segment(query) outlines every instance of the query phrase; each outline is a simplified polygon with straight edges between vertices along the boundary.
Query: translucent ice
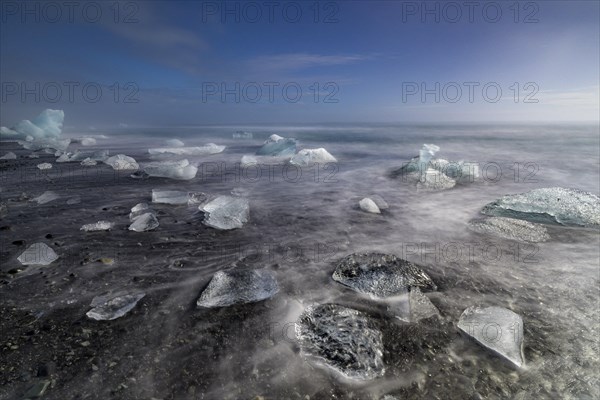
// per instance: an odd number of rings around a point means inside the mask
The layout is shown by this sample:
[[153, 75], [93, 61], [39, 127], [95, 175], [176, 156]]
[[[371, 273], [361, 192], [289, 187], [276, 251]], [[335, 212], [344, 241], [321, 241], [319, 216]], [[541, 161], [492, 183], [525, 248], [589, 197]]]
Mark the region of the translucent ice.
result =
[[369, 198], [363, 198], [363, 199], [359, 201], [359, 205], [362, 210], [366, 212], [380, 214], [381, 212], [379, 208], [375, 202]]
[[411, 287], [409, 294], [409, 302], [410, 322], [414, 322], [434, 316], [439, 316], [439, 311], [431, 302], [421, 291], [419, 287]]
[[198, 208], [202, 211], [206, 214], [203, 224], [217, 229], [226, 230], [240, 228], [248, 221], [249, 215], [249, 204], [248, 200], [240, 197], [221, 196]]
[[456, 181], [452, 179], [443, 173], [439, 171], [432, 168], [428, 168], [425, 172], [421, 174], [420, 178], [417, 183], [417, 189], [428, 190], [440, 190], [452, 188], [456, 185]]
[[307, 308], [302, 314], [295, 325], [296, 335], [301, 347], [302, 352], [310, 358], [314, 358], [317, 362], [321, 362], [349, 379], [370, 380], [381, 376], [385, 373], [383, 358], [383, 345], [382, 334], [370, 320], [366, 314], [356, 310], [334, 304], [325, 304]]
[[177, 139], [168, 139], [170, 140], [166, 140], [165, 143], [167, 147], [184, 147], [185, 145], [181, 140]]
[[291, 158], [290, 163], [294, 165], [301, 166], [309, 166], [315, 164], [323, 164], [337, 162], [337, 161], [326, 149], [322, 148], [315, 149], [303, 149], [301, 150]]
[[48, 163], [42, 163], [37, 165], [37, 168], [41, 170], [51, 169], [52, 168], [52, 164]]
[[129, 230], [140, 232], [153, 230], [159, 226], [159, 222], [153, 212], [146, 212], [134, 218], [133, 223], [129, 226]]
[[496, 201], [488, 204], [482, 209], [482, 214], [522, 219], [534, 222], [575, 226], [600, 227], [600, 198], [594, 194], [577, 190], [557, 187], [536, 189], [522, 194], [507, 195]]
[[504, 308], [496, 307], [489, 307], [485, 308], [475, 307], [469, 307], [462, 314], [458, 323], [458, 328], [474, 339], [483, 346], [495, 352], [520, 368], [525, 363], [523, 352], [523, 322], [521, 317], [512, 311]]
[[134, 158], [121, 154], [119, 154], [114, 156], [110, 157], [104, 161], [104, 163], [111, 166], [114, 170], [136, 170], [140, 167]]
[[207, 194], [200, 192], [196, 192], [192, 193], [189, 193], [188, 205], [194, 206], [193, 205], [199, 206], [204, 204], [208, 201], [209, 197]]
[[246, 167], [259, 164], [258, 163], [258, 161], [256, 157], [248, 155], [244, 155], [241, 160], [240, 164], [242, 167]]
[[253, 137], [253, 133], [251, 132], [242, 131], [238, 131], [233, 134], [233, 138], [236, 139], [252, 139]]
[[149, 213], [153, 213], [155, 212], [151, 209], [150, 209], [147, 203], [138, 203], [137, 205], [132, 208], [130, 213], [129, 216], [130, 221], [133, 221], [138, 217], [144, 214]]
[[45, 204], [52, 201], [57, 199], [61, 197], [56, 193], [52, 191], [47, 191], [45, 192], [39, 196], [31, 200], [35, 201], [39, 204]]
[[113, 228], [115, 224], [111, 222], [105, 221], [99, 221], [95, 223], [87, 224], [83, 225], [80, 229], [81, 230], [90, 232], [91, 231], [104, 231], [109, 230]]
[[61, 110], [46, 109], [40, 114], [32, 120], [23, 120], [16, 124], [13, 128], [9, 129], [4, 127], [0, 128], [0, 137], [5, 138], [20, 138], [25, 139], [29, 136], [35, 139], [48, 138], [56, 138], [61, 135], [64, 117], [64, 112]]
[[239, 270], [236, 269], [228, 271], [219, 271], [214, 274], [210, 282], [197, 301], [197, 306], [209, 308], [231, 306], [229, 305], [251, 303], [261, 301], [269, 298], [278, 292], [279, 288], [276, 280], [272, 273], [267, 270]]
[[266, 140], [261, 148], [257, 151], [256, 155], [283, 156], [291, 156], [295, 155], [297, 143], [296, 139], [290, 138], [284, 138], [278, 135], [273, 134]]
[[338, 262], [332, 277], [336, 281], [356, 291], [377, 297], [383, 298], [407, 293], [409, 288], [414, 287], [435, 290], [436, 286], [429, 276], [415, 264], [392, 255], [377, 253], [354, 253], [345, 257]]
[[70, 139], [44, 138], [23, 141], [21, 140], [17, 142], [25, 149], [35, 151], [44, 149], [44, 150], [48, 151], [51, 149], [65, 151], [68, 147], [71, 141]]
[[197, 147], [179, 147], [159, 148], [149, 149], [148, 152], [153, 155], [162, 154], [185, 155], [195, 156], [215, 154], [223, 152], [226, 147], [225, 146], [217, 145], [213, 143], [206, 144], [208, 145]]
[[88, 157], [89, 158], [85, 158], [80, 164], [83, 166], [92, 166], [97, 165], [97, 161], [92, 159]]
[[81, 141], [81, 145], [84, 146], [92, 146], [97, 144], [95, 143], [97, 143], [95, 138], [91, 138], [87, 137], [89, 138], [82, 138]]
[[438, 146], [431, 144], [424, 144], [422, 148], [419, 153], [419, 169], [423, 172], [428, 168], [429, 162], [432, 158], [440, 149]]
[[26, 265], [48, 265], [57, 259], [58, 259], [58, 255], [54, 251], [54, 250], [44, 243], [39, 242], [32, 245], [23, 252], [17, 259], [21, 264]]
[[190, 197], [188, 192], [153, 189], [152, 192], [152, 202], [154, 203], [173, 204], [171, 205], [187, 204]]
[[0, 160], [12, 160], [17, 159], [17, 155], [12, 152], [9, 152], [4, 155], [5, 156], [0, 157]]
[[180, 180], [190, 180], [195, 177], [198, 169], [196, 166], [190, 164], [188, 160], [184, 159], [185, 160], [175, 161], [152, 162], [144, 165], [144, 171], [148, 176], [170, 178]]
[[96, 161], [100, 161], [105, 162], [109, 157], [109, 150], [102, 150], [93, 152], [91, 151], [82, 152], [78, 150], [73, 153], [62, 153], [56, 162], [67, 162], [82, 161], [88, 159]]
[[113, 320], [122, 317], [136, 306], [136, 304], [146, 295], [143, 293], [139, 293], [137, 294], [126, 294], [113, 297], [109, 295], [95, 297], [92, 301], [91, 305], [93, 308], [85, 314], [86, 316], [95, 320]]
[[550, 239], [545, 226], [532, 223], [527, 221], [510, 218], [500, 217], [490, 217], [488, 218], [474, 220], [469, 222], [469, 228], [475, 231], [483, 233], [489, 233], [501, 237], [509, 239], [530, 242], [543, 242]]

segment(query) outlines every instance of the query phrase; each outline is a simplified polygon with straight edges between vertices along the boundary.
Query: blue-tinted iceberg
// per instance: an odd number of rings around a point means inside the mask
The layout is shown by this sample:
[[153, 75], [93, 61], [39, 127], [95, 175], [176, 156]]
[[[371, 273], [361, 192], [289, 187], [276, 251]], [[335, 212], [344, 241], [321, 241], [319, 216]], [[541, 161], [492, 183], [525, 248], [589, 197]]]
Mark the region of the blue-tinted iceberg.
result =
[[5, 127], [0, 127], [0, 138], [5, 139], [22, 139], [27, 140], [28, 137], [34, 140], [36, 139], [57, 138], [59, 137], [62, 131], [64, 116], [64, 112], [61, 110], [46, 109], [32, 120], [22, 120], [13, 127], [9, 129]]
[[290, 138], [284, 138], [278, 135], [273, 134], [265, 141], [263, 145], [256, 153], [257, 155], [280, 156], [292, 156], [296, 153], [296, 149], [297, 143], [296, 139]]

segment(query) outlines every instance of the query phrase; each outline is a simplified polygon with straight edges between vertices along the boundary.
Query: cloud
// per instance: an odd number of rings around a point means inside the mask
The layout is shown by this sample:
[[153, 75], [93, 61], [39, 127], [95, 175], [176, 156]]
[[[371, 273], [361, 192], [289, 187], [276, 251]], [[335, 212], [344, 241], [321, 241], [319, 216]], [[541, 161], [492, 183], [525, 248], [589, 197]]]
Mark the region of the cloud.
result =
[[371, 56], [359, 55], [325, 55], [305, 53], [289, 53], [276, 55], [260, 56], [250, 60], [249, 63], [250, 67], [259, 70], [276, 70], [280, 71], [297, 70], [318, 67], [323, 67], [345, 65], [360, 62], [371, 58]]

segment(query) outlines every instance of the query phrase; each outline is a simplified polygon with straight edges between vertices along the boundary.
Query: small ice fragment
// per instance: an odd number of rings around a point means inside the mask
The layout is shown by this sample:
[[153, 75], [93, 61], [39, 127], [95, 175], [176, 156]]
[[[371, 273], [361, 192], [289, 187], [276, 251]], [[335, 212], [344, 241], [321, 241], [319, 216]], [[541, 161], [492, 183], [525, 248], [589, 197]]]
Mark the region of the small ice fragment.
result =
[[12, 160], [17, 159], [17, 158], [16, 154], [12, 152], [9, 152], [4, 155], [5, 156], [0, 157], [0, 160]]
[[65, 152], [65, 153], [60, 154], [60, 155], [56, 160], [57, 163], [69, 162], [71, 157], [72, 153]]
[[57, 259], [58, 259], [58, 255], [54, 251], [53, 249], [44, 243], [39, 243], [33, 244], [20, 255], [17, 259], [21, 264], [26, 265], [48, 265]]
[[81, 227], [80, 230], [91, 232], [92, 231], [104, 231], [109, 230], [113, 228], [115, 224], [111, 222], [105, 221], [98, 221], [98, 222], [90, 224], [86, 224]]
[[409, 294], [409, 300], [410, 322], [414, 322], [434, 316], [439, 316], [439, 312], [437, 308], [431, 302], [428, 297], [424, 295], [421, 291], [419, 287], [411, 287]]
[[474, 339], [483, 346], [495, 352], [509, 361], [518, 367], [521, 367], [525, 361], [523, 353], [523, 322], [521, 317], [512, 311], [501, 307], [489, 307], [485, 308], [475, 307], [469, 307], [462, 314], [458, 323], [458, 328]]
[[252, 139], [253, 137], [253, 133], [251, 132], [241, 131], [237, 131], [233, 134], [233, 138], [236, 139]]
[[215, 154], [223, 152], [226, 147], [225, 146], [217, 145], [213, 143], [206, 144], [208, 145], [197, 147], [180, 147], [160, 148], [148, 149], [149, 154], [153, 155], [162, 154], [185, 155], [195, 156]]
[[190, 193], [189, 196], [188, 205], [192, 205], [199, 206], [205, 204], [208, 200], [208, 195], [204, 193], [200, 192], [195, 192], [197, 193]]
[[135, 307], [138, 302], [145, 296], [145, 293], [139, 293], [137, 294], [126, 294], [110, 298], [106, 296], [95, 297], [92, 301], [91, 305], [93, 308], [85, 314], [86, 316], [95, 320], [113, 320], [123, 316]]
[[42, 163], [37, 165], [37, 168], [41, 170], [51, 169], [52, 168], [52, 164], [48, 163]]
[[488, 233], [508, 239], [517, 240], [535, 243], [547, 241], [550, 237], [545, 226], [532, 223], [527, 221], [510, 218], [500, 217], [489, 217], [489, 218], [474, 220], [469, 223], [469, 228], [480, 233]]
[[324, 148], [318, 148], [316, 149], [305, 149], [301, 150], [295, 155], [291, 158], [290, 163], [294, 165], [301, 166], [310, 166], [314, 164], [320, 164], [333, 163], [338, 161]]
[[359, 205], [362, 210], [371, 213], [381, 214], [380, 210], [375, 202], [369, 198], [363, 198], [363, 199], [359, 201]]
[[190, 164], [188, 160], [184, 159], [185, 160], [175, 161], [153, 162], [144, 165], [144, 172], [152, 177], [161, 177], [182, 180], [190, 180], [194, 178], [198, 170], [196, 166]]
[[387, 202], [379, 195], [375, 194], [371, 195], [369, 197], [377, 206], [380, 210], [384, 210], [389, 208], [389, 206]]
[[29, 153], [28, 158], [37, 159], [39, 158], [39, 155], [34, 153], [31, 154], [30, 155]]
[[189, 200], [189, 196], [188, 192], [153, 189], [152, 192], [152, 202], [155, 203], [169, 204], [174, 205], [187, 204]]
[[383, 359], [383, 343], [382, 334], [368, 317], [362, 312], [335, 304], [324, 304], [307, 308], [301, 315], [295, 325], [296, 335], [303, 353], [319, 362], [323, 362], [327, 366], [348, 378], [360, 380], [370, 380], [382, 376], [385, 371]]
[[151, 212], [153, 213], [153, 210], [150, 209], [147, 203], [138, 203], [137, 205], [132, 208], [130, 213], [129, 216], [130, 221], [133, 221], [138, 217], [146, 213]]
[[41, 195], [31, 200], [35, 201], [39, 204], [45, 204], [54, 200], [58, 199], [60, 196], [56, 193], [52, 191], [46, 191]]
[[185, 145], [181, 140], [177, 139], [168, 139], [170, 140], [166, 140], [165, 143], [168, 147], [184, 147]]
[[155, 215], [151, 212], [147, 212], [135, 218], [133, 222], [129, 227], [129, 231], [130, 230], [138, 232], [149, 231], [154, 229], [160, 225]]
[[456, 185], [456, 181], [441, 172], [437, 170], [432, 168], [428, 168], [421, 176], [417, 184], [417, 189], [424, 190], [439, 190], [450, 189]]
[[68, 199], [66, 203], [69, 205], [79, 204], [81, 201], [81, 200], [80, 196], [75, 196], [69, 199]]
[[242, 167], [246, 167], [256, 165], [258, 164], [258, 161], [256, 157], [249, 155], [244, 155], [242, 158], [240, 163]]
[[297, 143], [296, 139], [290, 138], [284, 138], [278, 135], [273, 134], [266, 140], [261, 148], [257, 151], [256, 155], [281, 156], [291, 156], [295, 155]]
[[111, 166], [114, 170], [136, 170], [140, 167], [134, 158], [121, 154], [119, 154], [114, 156], [110, 157], [104, 161], [104, 163]]
[[81, 139], [81, 145], [84, 146], [92, 146], [97, 144], [95, 143], [97, 143], [95, 138], [90, 138], [89, 137]]
[[88, 157], [79, 163], [83, 166], [92, 166], [97, 165], [97, 161], [92, 159]]
[[226, 230], [240, 228], [248, 221], [249, 215], [249, 204], [248, 200], [240, 197], [220, 196], [201, 207], [199, 209], [207, 214], [203, 222], [206, 225], [217, 229]]
[[278, 292], [279, 288], [276, 280], [272, 273], [267, 270], [231, 270], [229, 271], [219, 271], [214, 274], [210, 282], [197, 301], [197, 306], [209, 308], [231, 306], [229, 305], [251, 303], [261, 301], [269, 298]]

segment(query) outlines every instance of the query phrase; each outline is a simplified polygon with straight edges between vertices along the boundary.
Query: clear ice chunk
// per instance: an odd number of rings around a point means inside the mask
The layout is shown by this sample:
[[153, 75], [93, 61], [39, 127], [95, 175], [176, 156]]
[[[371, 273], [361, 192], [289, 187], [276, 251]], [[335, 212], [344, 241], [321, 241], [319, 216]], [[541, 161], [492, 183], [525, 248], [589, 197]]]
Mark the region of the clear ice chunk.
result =
[[600, 199], [597, 195], [579, 190], [554, 187], [537, 189], [521, 194], [507, 195], [494, 202], [488, 204], [482, 209], [482, 213], [486, 215], [521, 219], [533, 222], [571, 226], [600, 227]]
[[268, 299], [278, 292], [279, 288], [276, 279], [270, 271], [266, 270], [238, 270], [234, 269], [229, 271], [219, 271], [214, 274], [210, 282], [197, 301], [197, 306], [206, 308], [223, 307], [238, 304], [252, 303]]
[[295, 155], [297, 143], [296, 139], [290, 138], [284, 138], [278, 135], [273, 134], [265, 141], [263, 145], [256, 153], [257, 155], [280, 156], [291, 156]]
[[194, 178], [198, 170], [196, 166], [190, 164], [188, 160], [184, 159], [185, 160], [175, 161], [152, 162], [144, 165], [144, 172], [152, 177], [161, 177], [182, 180], [190, 180]]
[[150, 209], [147, 203], [138, 203], [137, 205], [132, 208], [130, 213], [129, 216], [130, 221], [133, 221], [138, 217], [144, 214], [149, 212], [153, 213], [155, 212], [151, 209]]
[[17, 259], [21, 264], [26, 265], [48, 265], [54, 261], [59, 258], [53, 249], [44, 243], [39, 243], [33, 244], [24, 251]]
[[303, 353], [310, 359], [322, 363], [347, 378], [361, 380], [370, 380], [382, 376], [386, 370], [383, 360], [383, 342], [381, 333], [365, 313], [335, 304], [324, 304], [316, 306], [308, 307], [301, 315], [295, 325], [296, 335]]
[[48, 163], [40, 163], [42, 164], [38, 164], [37, 167], [38, 169], [43, 170], [51, 169], [52, 168], [52, 164]]
[[379, 298], [384, 298], [404, 294], [412, 287], [419, 287], [423, 289], [436, 290], [436, 286], [429, 276], [415, 264], [392, 255], [379, 253], [354, 253], [345, 257], [338, 262], [332, 276], [334, 280], [358, 292], [363, 293]]
[[80, 230], [91, 232], [92, 231], [104, 231], [109, 230], [113, 228], [115, 224], [111, 222], [105, 221], [97, 221], [99, 222], [88, 224], [86, 224], [81, 227]]
[[176, 205], [187, 204], [190, 198], [188, 192], [153, 189], [152, 192], [152, 203], [158, 203]]
[[12, 160], [17, 159], [17, 157], [15, 153], [11, 152], [7, 152], [6, 154], [1, 157], [0, 156], [0, 160]]
[[223, 152], [227, 146], [217, 145], [213, 143], [210, 143], [204, 146], [194, 147], [180, 147], [158, 148], [149, 149], [148, 152], [152, 155], [163, 154], [182, 155], [195, 156], [215, 154]]
[[410, 322], [417, 322], [417, 321], [435, 316], [439, 316], [439, 312], [437, 308], [431, 302], [428, 297], [424, 295], [421, 291], [419, 287], [412, 287], [410, 290], [408, 297], [409, 297], [409, 308]]
[[158, 227], [159, 223], [156, 217], [153, 212], [146, 212], [134, 218], [132, 223], [128, 229], [133, 231], [140, 232], [149, 231], [154, 229]]
[[500, 217], [490, 217], [488, 218], [474, 220], [469, 222], [468, 227], [477, 232], [491, 234], [508, 239], [535, 243], [547, 241], [550, 237], [545, 226], [532, 223], [527, 221], [510, 218]]
[[362, 210], [366, 212], [371, 213], [380, 214], [381, 212], [379, 208], [375, 202], [369, 198], [363, 198], [363, 199], [359, 201], [359, 205]]
[[41, 205], [41, 204], [45, 204], [49, 202], [53, 201], [61, 197], [56, 193], [52, 191], [47, 191], [45, 192], [39, 196], [31, 200], [36, 202]]
[[92, 309], [86, 313], [86, 317], [96, 320], [113, 320], [123, 316], [135, 307], [138, 302], [145, 296], [145, 293], [139, 293], [137, 294], [126, 294], [113, 297], [108, 295], [96, 297], [92, 301], [91, 305]]
[[206, 213], [203, 223], [208, 226], [218, 229], [225, 230], [240, 228], [248, 221], [249, 215], [249, 203], [247, 199], [239, 197], [225, 196], [220, 196], [204, 205], [199, 207], [200, 211]]
[[523, 322], [521, 317], [512, 311], [501, 307], [489, 307], [485, 308], [477, 307], [469, 307], [462, 314], [458, 323], [458, 328], [474, 339], [483, 346], [493, 351], [509, 361], [518, 367], [522, 367], [525, 361], [523, 353]]
[[135, 170], [139, 169], [139, 165], [134, 158], [121, 154], [117, 154], [117, 155], [107, 158], [104, 163], [111, 166], [114, 170]]
[[80, 164], [83, 166], [92, 166], [97, 165], [97, 161], [92, 159], [88, 157], [83, 160], [82, 160]]
[[337, 162], [336, 158], [331, 155], [326, 149], [322, 148], [315, 149], [303, 149], [301, 150], [291, 158], [290, 163], [294, 165], [301, 166], [310, 166], [316, 164], [320, 164], [333, 163]]

